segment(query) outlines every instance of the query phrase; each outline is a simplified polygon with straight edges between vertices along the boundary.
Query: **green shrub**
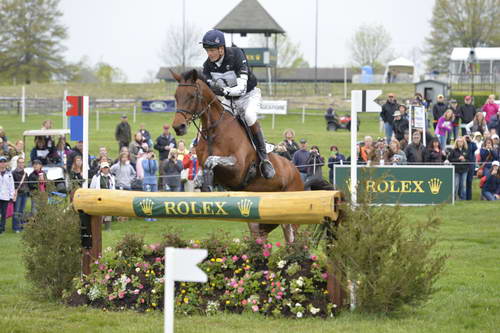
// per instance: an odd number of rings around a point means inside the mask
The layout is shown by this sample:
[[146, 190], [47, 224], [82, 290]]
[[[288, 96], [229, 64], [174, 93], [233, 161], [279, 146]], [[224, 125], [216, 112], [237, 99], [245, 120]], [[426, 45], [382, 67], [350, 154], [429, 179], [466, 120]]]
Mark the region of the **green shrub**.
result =
[[353, 210], [349, 207], [344, 207], [342, 222], [336, 227], [332, 225], [325, 248], [325, 252], [335, 267], [343, 273], [346, 278], [340, 280], [345, 288], [349, 288], [350, 281], [354, 281], [356, 309], [363, 312], [388, 313], [399, 309], [404, 305], [415, 305], [427, 299], [435, 291], [434, 284], [444, 267], [447, 256], [442, 254], [435, 253], [435, 246], [438, 240], [429, 234], [440, 224], [440, 219], [432, 215], [428, 217], [426, 221], [411, 223], [405, 220], [402, 212], [399, 206], [373, 206], [364, 201]]
[[116, 245], [116, 251], [123, 257], [141, 257], [144, 252], [144, 245], [145, 245], [143, 236], [129, 233], [127, 233], [120, 242]]
[[60, 298], [64, 289], [70, 288], [72, 279], [80, 274], [80, 264], [81, 250], [79, 217], [66, 201], [48, 204], [46, 193], [40, 193], [34, 198], [37, 205], [37, 212], [28, 222], [22, 235], [23, 251], [23, 259], [26, 269], [26, 278], [38, 289], [50, 297]]

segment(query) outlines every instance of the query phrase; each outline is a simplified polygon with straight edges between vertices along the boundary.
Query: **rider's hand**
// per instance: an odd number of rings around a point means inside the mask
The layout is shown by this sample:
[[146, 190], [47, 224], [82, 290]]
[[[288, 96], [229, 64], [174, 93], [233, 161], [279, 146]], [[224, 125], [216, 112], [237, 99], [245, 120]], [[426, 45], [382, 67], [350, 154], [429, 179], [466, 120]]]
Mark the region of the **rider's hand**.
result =
[[225, 97], [229, 96], [229, 88], [225, 87], [227, 88], [223, 88], [223, 94]]
[[217, 95], [220, 96], [224, 96], [224, 92], [223, 89], [222, 89], [217, 86], [214, 86], [210, 87], [213, 92]]

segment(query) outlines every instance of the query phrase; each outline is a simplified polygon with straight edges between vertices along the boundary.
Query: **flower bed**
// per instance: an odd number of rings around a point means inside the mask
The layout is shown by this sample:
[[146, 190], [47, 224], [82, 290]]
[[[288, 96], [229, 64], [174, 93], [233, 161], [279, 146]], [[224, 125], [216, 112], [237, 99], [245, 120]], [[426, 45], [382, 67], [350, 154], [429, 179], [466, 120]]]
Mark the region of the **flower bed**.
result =
[[128, 235], [125, 240], [114, 249], [106, 249], [102, 258], [94, 263], [90, 275], [74, 280], [74, 289], [65, 294], [67, 302], [73, 305], [88, 305], [105, 309], [116, 310], [129, 308], [147, 312], [163, 308], [164, 278], [164, 248], [168, 246], [179, 247], [204, 248], [208, 250], [208, 258], [199, 265], [208, 275], [208, 283], [175, 283], [175, 309], [177, 313], [210, 315], [221, 311], [240, 313], [247, 311], [269, 315], [301, 318], [306, 317], [323, 317], [332, 316], [336, 309], [330, 301], [327, 288], [328, 275], [324, 259], [311, 254], [305, 236], [293, 244], [284, 246], [278, 242], [273, 244], [262, 240], [232, 239], [218, 234], [204, 240], [184, 241], [172, 232], [164, 236], [164, 240], [161, 244], [144, 245], [142, 239]]

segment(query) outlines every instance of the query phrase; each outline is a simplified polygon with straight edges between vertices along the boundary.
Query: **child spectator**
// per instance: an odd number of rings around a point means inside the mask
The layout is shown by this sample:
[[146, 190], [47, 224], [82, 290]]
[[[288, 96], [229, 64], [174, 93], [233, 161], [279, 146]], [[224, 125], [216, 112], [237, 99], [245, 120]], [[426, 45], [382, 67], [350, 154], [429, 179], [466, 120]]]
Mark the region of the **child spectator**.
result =
[[114, 176], [116, 181], [115, 186], [121, 190], [131, 190], [132, 181], [136, 178], [136, 172], [132, 166], [129, 160], [127, 152], [120, 154], [120, 161], [111, 167], [110, 172]]
[[185, 192], [193, 192], [195, 191], [195, 187], [194, 180], [199, 170], [199, 163], [196, 152], [196, 147], [192, 145], [190, 153], [184, 156], [183, 165], [184, 169], [188, 170], [187, 176], [187, 180], [185, 184]]

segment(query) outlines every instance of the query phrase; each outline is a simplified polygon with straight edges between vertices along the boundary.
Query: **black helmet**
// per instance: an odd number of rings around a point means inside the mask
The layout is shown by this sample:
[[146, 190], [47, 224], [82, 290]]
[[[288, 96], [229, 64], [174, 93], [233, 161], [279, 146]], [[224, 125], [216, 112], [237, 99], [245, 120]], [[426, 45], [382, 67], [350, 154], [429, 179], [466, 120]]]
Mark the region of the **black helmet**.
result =
[[225, 40], [224, 35], [221, 31], [214, 29], [209, 31], [205, 34], [201, 43], [203, 44], [203, 48], [216, 48], [221, 46], [225, 46]]

